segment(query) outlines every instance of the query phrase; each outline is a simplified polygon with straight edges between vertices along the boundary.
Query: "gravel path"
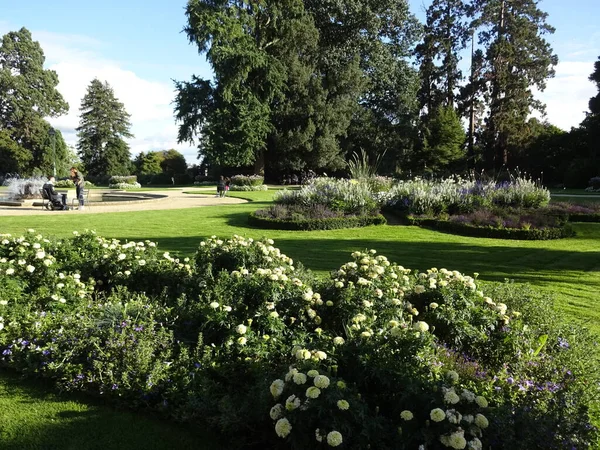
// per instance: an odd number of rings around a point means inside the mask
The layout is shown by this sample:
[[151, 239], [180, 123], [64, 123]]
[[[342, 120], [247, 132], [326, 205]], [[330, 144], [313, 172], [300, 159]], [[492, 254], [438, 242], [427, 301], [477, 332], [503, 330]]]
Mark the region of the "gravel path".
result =
[[[92, 202], [91, 206], [88, 205], [83, 211], [76, 210], [62, 211], [50, 211], [43, 209], [39, 206], [35, 207], [31, 206], [32, 201], [26, 202], [23, 206], [17, 207], [12, 207], [0, 206], [0, 217], [5, 216], [39, 215], [46, 214], [92, 214], [116, 212], [126, 212], [148, 210], [159, 210], [192, 208], [206, 206], [215, 206], [221, 204], [234, 204], [245, 203], [246, 200], [230, 197], [218, 198], [213, 193], [214, 189], [206, 190], [190, 188], [176, 190], [174, 189], [147, 192], [153, 194], [165, 195], [165, 198], [136, 201], [100, 202]], [[94, 190], [92, 190], [89, 195], [94, 199]], [[187, 192], [195, 192], [192, 194], [183, 194], [184, 189]], [[67, 203], [71, 205], [71, 192]]]

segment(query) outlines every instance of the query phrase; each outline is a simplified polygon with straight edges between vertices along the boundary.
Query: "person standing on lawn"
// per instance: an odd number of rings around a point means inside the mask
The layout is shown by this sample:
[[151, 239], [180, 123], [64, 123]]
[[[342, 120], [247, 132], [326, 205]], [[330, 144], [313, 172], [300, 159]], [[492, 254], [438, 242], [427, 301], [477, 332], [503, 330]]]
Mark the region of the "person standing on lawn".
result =
[[217, 189], [217, 196], [219, 197], [223, 197], [225, 194], [225, 181], [224, 176], [220, 176], [220, 179], [218, 180]]
[[83, 192], [85, 184], [84, 178], [80, 171], [77, 168], [73, 167], [70, 170], [71, 179], [75, 185], [76, 189], [76, 195], [78, 199], [79, 203], [79, 210], [83, 210], [85, 209]]

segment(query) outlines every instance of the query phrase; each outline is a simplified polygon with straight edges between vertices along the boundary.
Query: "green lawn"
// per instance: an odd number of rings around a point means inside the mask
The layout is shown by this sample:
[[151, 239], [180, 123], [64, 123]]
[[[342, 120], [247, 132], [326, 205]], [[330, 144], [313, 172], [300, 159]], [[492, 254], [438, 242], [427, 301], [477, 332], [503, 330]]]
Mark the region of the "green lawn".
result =
[[550, 189], [551, 194], [561, 194], [572, 195], [570, 194], [579, 195], [600, 195], [600, 193], [595, 192], [597, 193], [586, 191], [584, 190], [586, 189]]
[[[256, 238], [270, 236], [285, 253], [321, 275], [326, 274], [348, 260], [351, 252], [358, 249], [372, 248], [408, 268], [426, 269], [432, 267], [454, 269], [470, 274], [477, 272], [484, 281], [502, 281], [507, 278], [530, 283], [555, 296], [557, 308], [564, 314], [565, 319], [577, 321], [600, 333], [600, 224], [573, 224], [577, 234], [574, 238], [552, 241], [520, 241], [462, 237], [419, 228], [393, 225], [344, 230], [301, 232], [254, 229], [247, 225], [247, 213], [269, 204], [272, 192], [231, 192], [230, 195], [253, 201], [244, 204], [175, 210], [103, 214], [18, 216], [0, 218], [0, 233], [20, 234], [27, 228], [58, 236], [68, 236], [75, 230], [93, 229], [104, 236], [128, 240], [150, 239], [158, 242], [162, 249], [190, 256], [201, 239], [213, 235], [226, 237], [236, 234]], [[185, 443], [189, 435], [167, 424], [154, 429], [150, 420], [112, 412], [103, 407], [65, 400], [44, 394], [45, 390], [23, 384], [3, 375], [0, 381], [0, 430], [9, 429], [8, 442], [16, 448], [157, 448], [162, 439], [173, 440], [167, 448], [188, 448]], [[55, 437], [57, 444], [40, 447], [35, 446], [46, 433]], [[123, 435], [125, 445], [119, 446], [109, 439], [112, 432], [114, 436]], [[132, 444], [134, 439], [148, 439], [149, 444]], [[63, 439], [73, 433], [72, 443]], [[88, 433], [95, 437], [86, 443]], [[18, 429], [27, 430], [19, 434]]]
[[130, 240], [150, 239], [156, 241], [166, 250], [189, 256], [194, 252], [200, 240], [211, 235], [228, 236], [236, 234], [257, 238], [267, 236], [276, 240], [276, 244], [287, 254], [318, 273], [325, 274], [348, 260], [350, 253], [357, 249], [373, 248], [408, 268], [426, 269], [432, 267], [454, 269], [468, 273], [478, 272], [483, 281], [501, 281], [508, 278], [537, 285], [541, 289], [556, 295], [557, 307], [570, 317], [600, 331], [600, 224], [575, 224], [576, 237], [553, 241], [520, 241], [462, 237], [414, 227], [398, 226], [384, 226], [342, 230], [303, 232], [255, 229], [247, 226], [248, 213], [267, 204], [273, 193], [269, 192], [231, 192], [232, 196], [254, 200], [245, 204], [174, 210], [103, 214], [26, 216], [4, 217], [0, 220], [0, 232], [21, 233], [28, 228], [59, 236], [70, 235], [73, 230], [93, 229], [104, 236]]
[[87, 398], [70, 395], [59, 395], [52, 392], [52, 386], [41, 382], [24, 381], [14, 374], [0, 371], [0, 448], [4, 450], [95, 450], [115, 450], [130, 449], [159, 450], [185, 450], [189, 449], [210, 450], [221, 448], [217, 443], [218, 439], [208, 431], [193, 427], [186, 427], [133, 412], [119, 411]]

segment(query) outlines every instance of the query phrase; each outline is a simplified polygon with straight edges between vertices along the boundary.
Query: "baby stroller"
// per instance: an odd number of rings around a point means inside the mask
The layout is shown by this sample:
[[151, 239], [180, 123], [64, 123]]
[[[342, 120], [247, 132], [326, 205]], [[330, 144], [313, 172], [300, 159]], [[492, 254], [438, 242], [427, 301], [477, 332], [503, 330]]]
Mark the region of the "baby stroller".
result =
[[67, 210], [69, 209], [66, 203], [66, 194], [60, 194], [55, 191], [53, 184], [45, 184], [41, 191], [43, 199], [48, 200], [45, 203], [46, 209], [51, 210]]

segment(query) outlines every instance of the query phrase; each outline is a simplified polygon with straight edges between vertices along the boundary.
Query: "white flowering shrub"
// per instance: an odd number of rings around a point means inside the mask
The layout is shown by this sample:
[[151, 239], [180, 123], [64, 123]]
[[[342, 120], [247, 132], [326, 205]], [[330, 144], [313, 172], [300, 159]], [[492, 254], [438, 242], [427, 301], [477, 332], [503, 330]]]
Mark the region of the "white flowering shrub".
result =
[[471, 212], [480, 208], [488, 208], [492, 206], [509, 207], [539, 208], [548, 204], [550, 199], [550, 192], [531, 179], [519, 177], [512, 178], [510, 182], [481, 181], [456, 177], [451, 177], [440, 180], [428, 180], [417, 178], [413, 180], [399, 182], [380, 200], [385, 200], [388, 206], [403, 212], [413, 214], [421, 214], [460, 213]]
[[226, 433], [226, 448], [245, 448], [251, 442], [264, 448], [433, 449], [553, 449], [589, 447], [599, 434], [590, 421], [591, 409], [597, 399], [599, 381], [597, 343], [582, 329], [558, 323], [548, 304], [524, 288], [507, 285], [482, 287], [476, 277], [441, 268], [420, 272], [399, 266], [373, 251], [353, 252], [352, 259], [324, 279], [317, 279], [267, 240], [213, 237], [202, 242], [191, 261], [159, 250], [154, 242], [120, 242], [85, 232], [66, 239], [49, 239], [32, 230], [23, 236], [0, 235], [0, 366], [49, 378], [63, 389], [98, 394], [129, 407], [156, 410], [177, 420], [202, 421]]
[[266, 191], [268, 190], [268, 186], [263, 184], [261, 185], [231, 185], [230, 187], [230, 191]]
[[[235, 186], [239, 187], [244, 186], [252, 186], [256, 187], [263, 186], [264, 181], [264, 177], [260, 175], [235, 175], [231, 177], [231, 187]], [[238, 189], [241, 190], [243, 189]]]
[[141, 187], [140, 183], [135, 182], [133, 183], [113, 183], [109, 184], [109, 188], [112, 189], [119, 189], [123, 190], [134, 189], [140, 189]]
[[275, 204], [296, 205], [301, 205], [308, 208], [320, 206], [324, 206], [333, 211], [340, 211], [346, 214], [363, 215], [370, 213], [377, 209], [377, 205], [374, 201], [371, 189], [368, 183], [357, 180], [337, 179], [322, 177], [313, 179], [310, 184], [302, 186], [299, 190], [282, 190], [275, 193], [274, 200]]

